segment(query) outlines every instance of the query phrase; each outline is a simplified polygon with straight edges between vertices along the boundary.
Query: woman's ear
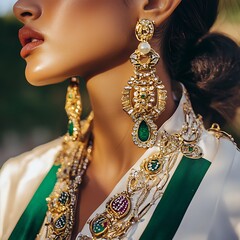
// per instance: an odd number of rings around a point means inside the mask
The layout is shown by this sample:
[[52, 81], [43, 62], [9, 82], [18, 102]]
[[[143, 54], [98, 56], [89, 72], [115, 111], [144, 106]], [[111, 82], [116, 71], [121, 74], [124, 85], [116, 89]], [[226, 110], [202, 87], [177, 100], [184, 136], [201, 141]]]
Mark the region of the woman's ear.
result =
[[149, 19], [154, 21], [156, 26], [158, 26], [166, 20], [173, 12], [181, 2], [183, 0], [143, 0], [141, 6], [140, 5], [141, 8], [139, 14], [139, 18], [142, 19], [144, 18]]

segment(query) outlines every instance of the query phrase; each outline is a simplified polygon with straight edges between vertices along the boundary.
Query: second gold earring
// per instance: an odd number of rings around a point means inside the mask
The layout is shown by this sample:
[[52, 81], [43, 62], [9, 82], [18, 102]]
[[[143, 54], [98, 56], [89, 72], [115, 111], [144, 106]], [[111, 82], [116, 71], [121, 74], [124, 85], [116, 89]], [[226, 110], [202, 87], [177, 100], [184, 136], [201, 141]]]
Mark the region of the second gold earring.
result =
[[131, 117], [134, 123], [132, 134], [133, 141], [138, 147], [145, 148], [151, 147], [155, 144], [157, 136], [157, 126], [154, 122], [165, 109], [167, 94], [165, 87], [162, 82], [156, 74], [156, 65], [160, 58], [159, 54], [152, 49], [149, 43], [154, 34], [154, 25], [153, 21], [147, 19], [143, 19], [138, 21], [135, 32], [137, 38], [140, 42], [136, 51], [130, 56], [130, 60], [134, 67], [134, 76], [132, 76], [123, 90], [122, 101], [123, 110]]

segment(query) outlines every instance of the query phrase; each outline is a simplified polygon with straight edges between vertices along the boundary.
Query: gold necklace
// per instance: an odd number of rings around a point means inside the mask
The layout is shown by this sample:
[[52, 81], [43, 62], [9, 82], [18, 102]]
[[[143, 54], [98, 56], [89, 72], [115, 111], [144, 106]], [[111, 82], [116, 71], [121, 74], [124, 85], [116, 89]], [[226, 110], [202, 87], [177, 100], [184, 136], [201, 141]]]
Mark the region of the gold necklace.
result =
[[[155, 202], [161, 198], [164, 192], [163, 190], [169, 180], [169, 174], [173, 167], [180, 152], [187, 157], [195, 159], [202, 157], [202, 150], [197, 144], [201, 135], [203, 127], [201, 116], [196, 117], [185, 92], [186, 101], [183, 106], [185, 121], [180, 132], [172, 134], [168, 134], [165, 130], [159, 133], [157, 144], [159, 150], [141, 163], [140, 170], [132, 170], [127, 182], [126, 190], [113, 196], [107, 203], [104, 212], [97, 215], [88, 222], [92, 236], [90, 237], [79, 234], [78, 239], [112, 239], [116, 238], [120, 239], [125, 236], [129, 229], [141, 219], [148, 211]], [[75, 220], [75, 212], [79, 188], [91, 157], [92, 148], [91, 129], [91, 124], [93, 117], [91, 113], [83, 126], [83, 138], [79, 141], [71, 141], [65, 138], [62, 150], [55, 161], [61, 161], [61, 167], [58, 173], [58, 180], [52, 193], [47, 200], [48, 202], [48, 208], [46, 226], [47, 226], [46, 239], [69, 239], [71, 235]], [[154, 190], [153, 196], [146, 202], [152, 189]], [[135, 204], [131, 199], [136, 199]]]
[[[164, 141], [167, 147], [171, 147], [172, 149], [170, 154], [163, 154], [163, 152], [159, 151], [147, 158], [141, 163], [140, 170], [131, 170], [126, 186], [126, 190], [113, 196], [106, 204], [104, 212], [95, 216], [92, 220], [88, 222], [91, 233], [93, 237], [88, 239], [120, 239], [125, 236], [129, 229], [135, 224], [141, 220], [155, 202], [160, 199], [163, 193], [163, 189], [169, 180], [170, 172], [174, 165], [179, 154], [178, 146], [168, 145], [169, 136], [165, 131], [161, 137], [166, 137]], [[153, 194], [150, 200], [146, 201], [149, 197], [152, 189], [155, 189]], [[178, 143], [177, 135], [176, 137], [175, 142]], [[132, 199], [136, 199], [135, 203]], [[81, 237], [76, 239], [82, 239]]]
[[[188, 99], [187, 100], [183, 107], [185, 122], [180, 132], [179, 133], [169, 134], [165, 131], [160, 132], [158, 135], [158, 142], [157, 140], [158, 151], [145, 159], [142, 162], [139, 170], [132, 169], [128, 178], [125, 190], [113, 196], [105, 205], [105, 211], [97, 215], [92, 219], [88, 221], [89, 227], [92, 237], [87, 236], [80, 233], [77, 238], [77, 240], [105, 239], [122, 239], [133, 225], [140, 221], [149, 210], [154, 203], [162, 197], [164, 192], [164, 188], [170, 180], [170, 172], [173, 168], [180, 153], [188, 157], [195, 159], [202, 157], [202, 150], [197, 144], [201, 135], [202, 129], [203, 128], [201, 116], [195, 117]], [[152, 196], [150, 196], [151, 190], [153, 190]]]

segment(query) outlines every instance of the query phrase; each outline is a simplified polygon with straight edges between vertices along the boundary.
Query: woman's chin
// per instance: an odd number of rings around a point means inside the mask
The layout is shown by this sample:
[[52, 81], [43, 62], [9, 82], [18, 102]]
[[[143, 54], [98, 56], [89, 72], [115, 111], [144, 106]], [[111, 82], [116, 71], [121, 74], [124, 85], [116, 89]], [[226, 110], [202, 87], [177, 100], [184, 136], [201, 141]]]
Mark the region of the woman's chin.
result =
[[56, 84], [62, 82], [68, 78], [67, 76], [57, 76], [53, 74], [51, 75], [49, 71], [45, 70], [41, 70], [35, 69], [35, 71], [30, 67], [27, 66], [25, 71], [25, 75], [27, 80], [31, 85], [36, 86], [43, 86], [47, 85]]

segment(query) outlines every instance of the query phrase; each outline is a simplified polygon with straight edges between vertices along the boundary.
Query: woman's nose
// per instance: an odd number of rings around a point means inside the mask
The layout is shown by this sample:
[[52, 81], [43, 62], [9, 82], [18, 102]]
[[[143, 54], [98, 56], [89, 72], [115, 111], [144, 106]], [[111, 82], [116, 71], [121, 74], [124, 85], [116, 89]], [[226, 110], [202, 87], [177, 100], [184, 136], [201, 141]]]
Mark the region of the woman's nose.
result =
[[18, 20], [24, 23], [24, 24], [30, 21], [38, 19], [41, 15], [42, 11], [41, 12], [41, 7], [34, 0], [30, 1], [28, 0], [18, 0], [15, 4], [13, 8], [13, 11]]

